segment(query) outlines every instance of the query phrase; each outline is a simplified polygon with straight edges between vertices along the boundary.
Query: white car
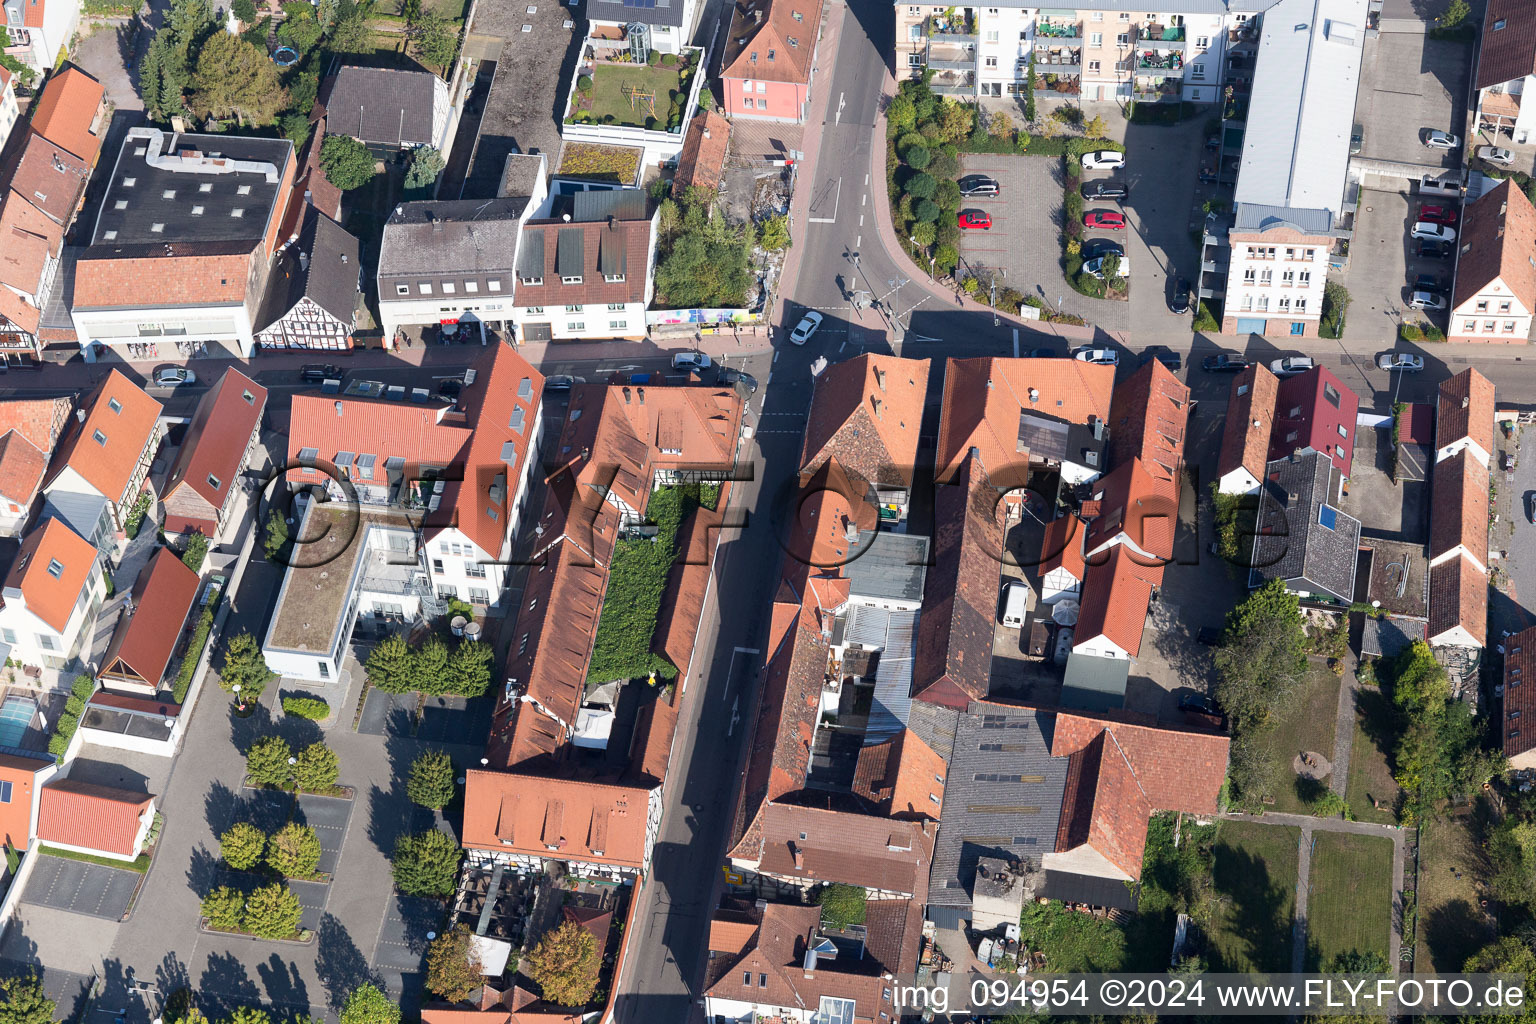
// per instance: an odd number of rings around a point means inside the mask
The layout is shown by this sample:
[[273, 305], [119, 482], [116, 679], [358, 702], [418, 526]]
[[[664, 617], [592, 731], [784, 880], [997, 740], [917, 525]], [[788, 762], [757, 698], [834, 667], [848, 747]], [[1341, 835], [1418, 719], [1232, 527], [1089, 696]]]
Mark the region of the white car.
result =
[[1515, 156], [1511, 150], [1493, 146], [1481, 146], [1476, 151], [1476, 156], [1488, 162], [1504, 166], [1514, 163]]
[[[1099, 257], [1084, 264], [1082, 268], [1084, 272], [1095, 278], [1103, 279], [1102, 266], [1105, 257]], [[1129, 263], [1128, 256], [1120, 256], [1117, 274], [1119, 279], [1129, 279]]]
[[1072, 359], [1101, 365], [1118, 366], [1118, 355], [1115, 350], [1108, 348], [1098, 348], [1091, 346], [1084, 346], [1072, 351]]
[[1269, 367], [1272, 373], [1279, 377], [1287, 377], [1301, 374], [1310, 371], [1315, 367], [1315, 363], [1310, 357], [1298, 356], [1280, 358], [1272, 361]]
[[701, 352], [684, 352], [674, 355], [671, 367], [675, 370], [703, 370], [713, 366], [711, 356]]
[[1379, 368], [1387, 371], [1418, 372], [1422, 371], [1424, 367], [1424, 359], [1420, 356], [1407, 353], [1382, 353], [1376, 361]]
[[1424, 138], [1424, 145], [1429, 148], [1448, 150], [1457, 149], [1460, 145], [1460, 139], [1455, 135], [1442, 130], [1434, 129], [1427, 131]]
[[1411, 235], [1414, 239], [1432, 241], [1452, 242], [1456, 237], [1456, 231], [1448, 226], [1425, 221], [1417, 221], [1411, 229]]
[[1106, 150], [1086, 153], [1081, 157], [1081, 165], [1086, 170], [1123, 168], [1125, 164], [1125, 154], [1117, 151]]
[[815, 333], [823, 321], [823, 315], [816, 310], [807, 311], [791, 333], [790, 339], [794, 345], [804, 345]]
[[1407, 305], [1413, 309], [1432, 311], [1437, 311], [1446, 308], [1446, 301], [1442, 295], [1428, 291], [1413, 291]]
[[182, 367], [165, 367], [156, 372], [154, 381], [157, 386], [173, 388], [178, 386], [195, 384], [196, 377], [193, 371]]

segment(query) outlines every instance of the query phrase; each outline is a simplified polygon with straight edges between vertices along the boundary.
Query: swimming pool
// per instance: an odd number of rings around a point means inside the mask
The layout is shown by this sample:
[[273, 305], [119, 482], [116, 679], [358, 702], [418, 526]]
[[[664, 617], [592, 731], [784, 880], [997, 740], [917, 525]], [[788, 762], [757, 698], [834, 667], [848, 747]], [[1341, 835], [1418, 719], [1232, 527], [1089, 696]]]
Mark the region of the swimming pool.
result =
[[31, 698], [23, 696], [8, 696], [0, 706], [0, 746], [20, 747], [22, 739], [31, 723], [36, 712], [36, 704]]

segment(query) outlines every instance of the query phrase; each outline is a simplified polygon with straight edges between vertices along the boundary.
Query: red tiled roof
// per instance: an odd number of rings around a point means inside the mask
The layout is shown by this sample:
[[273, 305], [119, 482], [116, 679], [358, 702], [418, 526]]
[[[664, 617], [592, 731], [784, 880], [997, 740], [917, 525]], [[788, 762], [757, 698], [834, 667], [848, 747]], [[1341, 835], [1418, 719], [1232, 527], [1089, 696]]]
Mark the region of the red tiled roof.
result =
[[10, 170], [9, 188], [22, 199], [35, 206], [61, 226], [68, 224], [78, 208], [91, 172], [89, 163], [74, 155], [57, 143], [35, 133], [29, 133], [14, 151], [15, 157], [7, 163]]
[[925, 893], [938, 823], [930, 821], [909, 821], [774, 802], [764, 804], [758, 870], [762, 873], [823, 882], [837, 882], [900, 893], [917, 894]]
[[1487, 645], [1488, 577], [1464, 556], [1459, 555], [1430, 569], [1430, 579], [1428, 635], [1432, 644], [1459, 626], [1481, 647]]
[[1094, 483], [1091, 495], [1099, 511], [1088, 523], [1084, 534], [1083, 549], [1091, 562], [1097, 560], [1093, 554], [1119, 536], [1144, 551], [1146, 557], [1135, 555], [1137, 561], [1160, 567], [1171, 559], [1178, 512], [1177, 484], [1171, 477], [1151, 475], [1141, 460], [1137, 459], [1121, 465]]
[[134, 496], [125, 494], [141, 458], [155, 436], [162, 405], [116, 369], [111, 369], [85, 405], [85, 421], [72, 426], [59, 446], [53, 478], [67, 466], [110, 501], [119, 502]]
[[1051, 756], [1069, 756], [1084, 748], [1103, 731], [1108, 733], [1123, 754], [1152, 810], [1180, 811], [1192, 814], [1215, 814], [1218, 810], [1218, 795], [1226, 776], [1230, 740], [1226, 735], [1167, 728], [1059, 712], [1051, 736]]
[[1489, 0], [1482, 20], [1477, 67], [1476, 86], [1479, 90], [1536, 74], [1536, 11], [1524, 0]]
[[[17, 192], [9, 191], [0, 200], [0, 284], [29, 296], [37, 296], [45, 283], [42, 279], [51, 256], [57, 256], [62, 246], [62, 228]], [[16, 301], [0, 310], [30, 333], [35, 333], [41, 312], [28, 301], [15, 296]]]
[[1489, 315], [1467, 304], [1480, 294], [1491, 293], [1510, 295], [1528, 312], [1536, 309], [1536, 268], [1531, 265], [1529, 255], [1536, 246], [1536, 209], [1521, 189], [1506, 180], [1465, 206], [1458, 244], [1463, 248], [1457, 260], [1455, 288], [1452, 303], [1452, 317]]
[[701, 112], [690, 122], [673, 183], [674, 194], [679, 195], [688, 187], [694, 186], [715, 190], [719, 189], [729, 145], [730, 121], [714, 110], [710, 109]]
[[56, 443], [73, 407], [73, 399], [66, 397], [41, 399], [14, 399], [0, 401], [0, 494], [24, 506], [36, 494]]
[[1306, 373], [1280, 381], [1275, 408], [1275, 419], [1269, 453], [1270, 461], [1288, 457], [1296, 450], [1309, 448], [1325, 454], [1346, 478], [1350, 475], [1357, 427], [1358, 397], [1335, 375], [1325, 367], [1319, 365]]
[[1182, 464], [1190, 389], [1179, 381], [1161, 361], [1152, 358], [1127, 380], [1114, 388], [1110, 416], [1109, 458], [1111, 466], [1140, 458], [1148, 472], [1158, 479], [1177, 480]]
[[244, 465], [246, 450], [253, 432], [262, 419], [268, 392], [240, 371], [231, 368], [226, 370], [215, 385], [200, 399], [184, 438], [165, 493], [167, 506], [176, 503], [178, 490], [189, 490], [202, 499], [212, 512], [222, 508]]
[[1078, 644], [1103, 635], [1131, 657], [1138, 657], [1148, 605], [1153, 588], [1162, 584], [1163, 566], [1142, 565], [1124, 544], [1111, 546], [1103, 560], [1090, 561], [1083, 579], [1081, 605], [1073, 641]]
[[1064, 852], [1087, 845], [1130, 878], [1140, 877], [1148, 820], [1152, 809], [1125, 755], [1106, 729], [1070, 756], [1055, 851]]
[[65, 778], [51, 782], [42, 787], [39, 808], [37, 834], [42, 842], [100, 851], [128, 857], [138, 853], [135, 843], [139, 833], [141, 816], [153, 804], [154, 796]]
[[1060, 517], [1048, 523], [1044, 529], [1040, 557], [1039, 573], [1042, 577], [1058, 569], [1064, 569], [1077, 580], [1081, 581], [1085, 571], [1085, 562], [1083, 552], [1083, 524], [1077, 517], [1068, 515]]
[[1409, 404], [1405, 413], [1400, 422], [1400, 442], [1412, 443], [1435, 447], [1436, 427], [1436, 406], [1425, 402]]
[[676, 730], [678, 711], [672, 699], [659, 697], [645, 703], [638, 713], [631, 750], [631, 763], [628, 776], [638, 782], [651, 782], [659, 785], [664, 779]]
[[925, 818], [938, 820], [941, 811], [947, 766], [944, 760], [912, 730], [907, 729], [885, 742], [862, 747], [859, 753], [852, 790], [874, 803], [883, 815], [900, 818]]
[[[1435, 437], [1435, 449], [1442, 449], [1465, 439], [1477, 444], [1486, 456], [1492, 457], [1495, 450], [1495, 386], [1475, 368], [1469, 368], [1440, 383], [1438, 391]], [[1536, 238], [1526, 250], [1536, 252]]]
[[1434, 465], [1431, 491], [1431, 527], [1429, 553], [1432, 561], [1460, 546], [1485, 569], [1488, 565], [1489, 536], [1489, 469], [1478, 462], [1469, 449], [1463, 448], [1454, 455]]
[[852, 359], [831, 365], [816, 379], [801, 456], [802, 482], [830, 458], [836, 458], [844, 469], [864, 481], [905, 487], [911, 484], [928, 381], [929, 361], [864, 353]]
[[1536, 725], [1531, 721], [1536, 714], [1536, 625], [1505, 638], [1502, 740], [1504, 753], [1511, 758], [1536, 748]]
[[819, 34], [822, 9], [822, 0], [739, 0], [734, 6], [729, 33], [721, 65], [721, 79], [746, 79], [807, 84], [811, 80], [813, 51]]
[[[518, 283], [515, 294], [517, 307], [542, 306], [548, 309], [566, 304], [634, 303], [644, 301], [648, 279], [648, 267], [653, 223], [650, 219], [616, 220], [591, 222], [535, 221], [524, 224], [519, 245], [521, 251], [529, 251], [530, 236], [541, 235], [544, 260], [542, 284]], [[556, 267], [561, 235], [578, 236], [582, 260], [581, 283], [565, 284]], [[623, 254], [624, 280], [609, 283], [600, 269], [601, 253], [611, 249]]]
[[1240, 468], [1246, 469], [1256, 481], [1262, 481], [1266, 476], [1267, 460], [1279, 383], [1278, 378], [1259, 362], [1255, 362], [1233, 379], [1217, 468], [1218, 479]]
[[31, 113], [31, 123], [33, 130], [56, 143], [94, 167], [103, 141], [92, 130], [97, 113], [103, 102], [105, 90], [101, 83], [77, 67], [71, 65], [54, 74], [46, 83]]
[[199, 589], [200, 577], [169, 548], [160, 549], [135, 582], [131, 607], [124, 610], [102, 663], [101, 676], [130, 676], [159, 688], [183, 626]]
[[[5, 587], [20, 589], [26, 608], [60, 634], [65, 632], [82, 590], [95, 575], [97, 552], [94, 546], [56, 518], [49, 518], [23, 538], [18, 555], [5, 582]], [[55, 562], [59, 568], [57, 575], [50, 571]]]
[[756, 936], [759, 926], [756, 920], [739, 919], [722, 910], [711, 920], [708, 933], [707, 946], [708, 951], [738, 954], [744, 952]]
[[715, 551], [720, 537], [727, 497], [724, 487], [717, 502], [717, 510], [696, 507], [678, 531], [678, 559], [671, 568], [652, 638], [652, 651], [666, 658], [681, 672], [686, 671], [692, 656], [694, 642], [711, 576]]
[[467, 848], [615, 865], [638, 869], [644, 865], [650, 788], [473, 769], [466, 773], [463, 845]]
[[223, 251], [195, 251], [188, 253], [119, 255], [107, 248], [93, 247], [83, 253], [76, 266], [74, 306], [85, 309], [145, 306], [189, 306], [236, 305], [260, 298], [255, 285], [264, 270], [256, 265], [263, 252], [261, 243], [240, 243], [229, 246], [211, 242], [202, 249], [215, 248]]

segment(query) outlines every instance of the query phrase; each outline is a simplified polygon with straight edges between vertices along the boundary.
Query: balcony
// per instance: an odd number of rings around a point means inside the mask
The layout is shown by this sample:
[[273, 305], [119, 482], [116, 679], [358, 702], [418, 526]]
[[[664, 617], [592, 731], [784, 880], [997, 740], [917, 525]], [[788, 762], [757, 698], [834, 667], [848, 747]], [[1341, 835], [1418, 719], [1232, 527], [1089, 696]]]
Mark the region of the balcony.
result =
[[1167, 73], [1181, 73], [1184, 65], [1183, 54], [1179, 52], [1161, 53], [1143, 50], [1136, 56], [1136, 67], [1138, 71], [1155, 70]]
[[1037, 73], [1043, 73], [1048, 70], [1053, 73], [1077, 72], [1081, 65], [1081, 50], [1059, 46], [1046, 46], [1038, 43], [1035, 48], [1034, 57]]
[[1071, 41], [1080, 42], [1082, 38], [1082, 27], [1081, 22], [1071, 22], [1061, 19], [1041, 17], [1036, 25], [1035, 34], [1036, 38], [1064, 41]]
[[930, 55], [926, 61], [926, 66], [937, 71], [970, 71], [976, 67], [976, 59], [974, 53], [970, 53], [960, 58], [956, 59], [937, 57]]
[[1187, 45], [1185, 31], [1182, 26], [1168, 26], [1154, 23], [1143, 26], [1139, 32], [1136, 45], [1166, 50], [1178, 49], [1181, 53]]
[[941, 71], [935, 74], [929, 84], [931, 91], [940, 95], [974, 97], [976, 89], [975, 73], [968, 71]]
[[923, 33], [926, 38], [936, 42], [968, 43], [973, 44], [979, 41], [974, 15], [967, 11], [951, 17], [932, 15], [925, 19]]

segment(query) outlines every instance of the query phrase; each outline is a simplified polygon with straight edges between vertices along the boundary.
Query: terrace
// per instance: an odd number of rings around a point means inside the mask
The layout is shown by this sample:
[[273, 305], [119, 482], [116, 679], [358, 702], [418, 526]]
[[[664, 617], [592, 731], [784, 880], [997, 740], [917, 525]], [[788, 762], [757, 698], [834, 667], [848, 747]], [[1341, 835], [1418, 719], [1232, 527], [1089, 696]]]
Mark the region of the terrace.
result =
[[1139, 70], [1154, 69], [1169, 71], [1181, 71], [1184, 63], [1182, 52], [1172, 52], [1142, 51], [1137, 58], [1136, 65]]
[[967, 44], [962, 46], [946, 46], [941, 49], [936, 45], [931, 47], [925, 65], [935, 70], [970, 71], [976, 67], [977, 58], [975, 47]]
[[1182, 51], [1186, 44], [1185, 29], [1181, 26], [1168, 26], [1156, 23], [1150, 23], [1142, 27], [1138, 34], [1138, 45], [1153, 45], [1161, 49], [1177, 48]]
[[974, 14], [968, 9], [950, 17], [939, 15], [932, 15], [925, 19], [923, 33], [926, 38], [937, 42], [974, 43], [978, 41], [977, 29]]
[[[682, 104], [686, 101], [692, 74], [692, 64], [657, 65], [652, 66], [619, 60], [596, 59], [578, 78], [578, 86], [572, 98], [568, 119], [615, 126], [672, 129], [680, 121]], [[590, 79], [590, 87], [584, 92], [580, 86], [581, 78]]]
[[1081, 22], [1062, 17], [1054, 17], [1042, 16], [1037, 22], [1035, 34], [1037, 38], [1080, 41], [1082, 37], [1082, 26]]
[[1052, 45], [1036, 44], [1034, 57], [1037, 68], [1054, 68], [1078, 71], [1081, 66], [1081, 49]]
[[975, 75], [969, 71], [937, 70], [930, 82], [931, 91], [941, 95], [970, 96], [975, 94]]

